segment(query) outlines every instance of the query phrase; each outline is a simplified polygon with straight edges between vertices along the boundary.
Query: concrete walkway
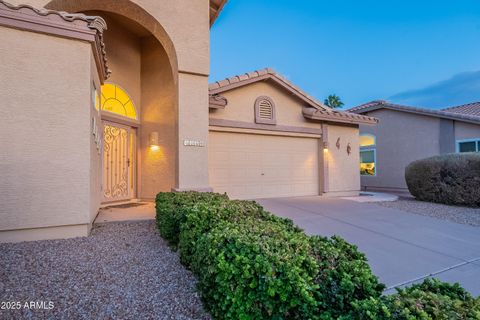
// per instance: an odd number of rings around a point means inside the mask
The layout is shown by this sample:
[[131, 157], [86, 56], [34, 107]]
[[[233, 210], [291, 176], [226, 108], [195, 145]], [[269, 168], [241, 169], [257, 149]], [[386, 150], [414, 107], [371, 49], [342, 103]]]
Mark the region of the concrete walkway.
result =
[[113, 205], [101, 208], [98, 215], [95, 220], [94, 224], [113, 222], [130, 221], [134, 221], [151, 220], [155, 219], [155, 202], [133, 202], [127, 204], [117, 205]]
[[342, 199], [354, 201], [359, 202], [386, 202], [395, 201], [399, 199], [399, 197], [395, 195], [385, 193], [373, 192], [361, 192], [359, 196], [347, 197], [342, 197]]
[[480, 295], [480, 228], [463, 225], [414, 214], [369, 203], [362, 203], [348, 200], [316, 197], [300, 197], [298, 198], [263, 199], [257, 201], [268, 210], [280, 216], [291, 218], [309, 234], [329, 236], [336, 234], [359, 247], [366, 255], [374, 272], [387, 287], [387, 293], [394, 292], [394, 287], [405, 285], [420, 281], [429, 276], [433, 276], [447, 282], [458, 282], [475, 296]]

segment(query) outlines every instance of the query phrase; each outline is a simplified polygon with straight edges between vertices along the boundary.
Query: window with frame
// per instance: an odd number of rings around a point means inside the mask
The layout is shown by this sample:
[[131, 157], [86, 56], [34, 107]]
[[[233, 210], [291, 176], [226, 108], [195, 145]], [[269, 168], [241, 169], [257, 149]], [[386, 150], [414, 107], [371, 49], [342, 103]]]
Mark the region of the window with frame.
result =
[[361, 175], [366, 176], [376, 176], [376, 136], [369, 134], [361, 134], [360, 137], [360, 171]]
[[480, 152], [480, 138], [476, 138], [478, 139], [473, 139], [461, 140], [457, 141], [457, 152], [459, 153], [472, 152]]
[[105, 83], [101, 89], [101, 110], [106, 111], [120, 115], [132, 119], [137, 120], [137, 113], [136, 108], [133, 102], [127, 92], [119, 86], [115, 84], [109, 83]]

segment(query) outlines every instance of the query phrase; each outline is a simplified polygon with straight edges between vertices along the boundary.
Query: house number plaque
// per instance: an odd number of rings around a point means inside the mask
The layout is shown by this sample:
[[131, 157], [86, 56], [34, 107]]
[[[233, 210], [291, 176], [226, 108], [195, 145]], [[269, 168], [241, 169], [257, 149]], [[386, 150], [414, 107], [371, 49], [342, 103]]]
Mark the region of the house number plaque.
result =
[[206, 145], [204, 141], [196, 140], [190, 140], [186, 139], [182, 141], [184, 146], [197, 147], [205, 147]]

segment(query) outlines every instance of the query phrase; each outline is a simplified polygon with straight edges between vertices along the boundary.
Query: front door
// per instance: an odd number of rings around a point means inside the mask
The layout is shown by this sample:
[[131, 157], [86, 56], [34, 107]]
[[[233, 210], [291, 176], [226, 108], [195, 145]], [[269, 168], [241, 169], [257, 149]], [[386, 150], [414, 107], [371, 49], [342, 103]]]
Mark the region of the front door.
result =
[[111, 122], [103, 121], [104, 135], [103, 160], [103, 201], [107, 202], [127, 200], [133, 198], [134, 194], [135, 157], [135, 130], [127, 126]]

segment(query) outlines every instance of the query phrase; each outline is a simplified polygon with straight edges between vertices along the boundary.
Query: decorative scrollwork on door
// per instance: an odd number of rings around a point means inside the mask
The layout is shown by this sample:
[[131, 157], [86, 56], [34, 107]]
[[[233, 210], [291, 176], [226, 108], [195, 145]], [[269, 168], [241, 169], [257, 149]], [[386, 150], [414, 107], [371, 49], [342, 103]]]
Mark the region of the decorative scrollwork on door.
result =
[[128, 169], [129, 165], [128, 138], [128, 133], [127, 129], [108, 124], [104, 124], [104, 166], [103, 173], [104, 197], [106, 201], [122, 200], [128, 198], [129, 194]]

